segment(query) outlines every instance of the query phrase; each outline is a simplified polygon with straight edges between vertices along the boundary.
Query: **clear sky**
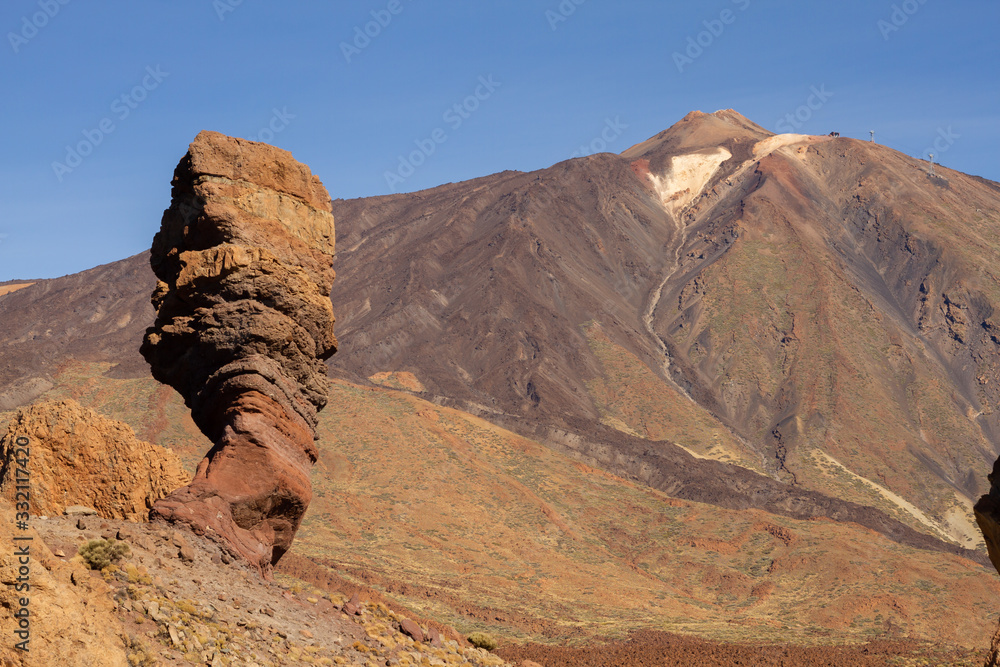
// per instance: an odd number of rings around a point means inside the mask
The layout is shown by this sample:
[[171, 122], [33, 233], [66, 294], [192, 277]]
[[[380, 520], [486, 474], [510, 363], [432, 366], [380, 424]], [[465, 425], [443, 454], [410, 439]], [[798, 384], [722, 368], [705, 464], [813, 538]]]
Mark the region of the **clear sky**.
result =
[[0, 12], [3, 127], [0, 158], [0, 280], [54, 277], [117, 260], [147, 249], [169, 202], [171, 172], [198, 131], [210, 129], [287, 148], [319, 176], [335, 199], [418, 190], [510, 169], [527, 171], [546, 167], [582, 152], [619, 152], [665, 129], [692, 110], [735, 109], [770, 130], [823, 134], [833, 130], [866, 140], [874, 128], [877, 141], [914, 156], [933, 150], [945, 166], [1000, 181], [1000, 4], [994, 0], [841, 0], [837, 2], [742, 0], [683, 2], [671, 0], [516, 0], [492, 3], [466, 0], [369, 0], [362, 2], [231, 0], [4, 0]]

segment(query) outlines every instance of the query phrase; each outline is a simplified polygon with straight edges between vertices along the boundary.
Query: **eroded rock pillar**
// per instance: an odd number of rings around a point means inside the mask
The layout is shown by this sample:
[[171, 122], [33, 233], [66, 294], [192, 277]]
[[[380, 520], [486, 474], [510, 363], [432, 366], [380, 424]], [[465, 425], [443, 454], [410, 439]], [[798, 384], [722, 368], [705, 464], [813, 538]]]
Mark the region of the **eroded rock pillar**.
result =
[[318, 411], [326, 405], [329, 386], [324, 360], [335, 352], [334, 317], [329, 297], [333, 279], [334, 226], [329, 195], [317, 177], [286, 151], [267, 145], [202, 131], [174, 172], [171, 205], [152, 244], [151, 265], [159, 281], [151, 300], [158, 313], [154, 326], [148, 329], [141, 350], [156, 378], [181, 392], [196, 424], [215, 444], [199, 465], [194, 481], [154, 504], [150, 518], [186, 524], [198, 533], [208, 535], [269, 577], [273, 566], [289, 548], [311, 498], [310, 469], [318, 457], [314, 442]]

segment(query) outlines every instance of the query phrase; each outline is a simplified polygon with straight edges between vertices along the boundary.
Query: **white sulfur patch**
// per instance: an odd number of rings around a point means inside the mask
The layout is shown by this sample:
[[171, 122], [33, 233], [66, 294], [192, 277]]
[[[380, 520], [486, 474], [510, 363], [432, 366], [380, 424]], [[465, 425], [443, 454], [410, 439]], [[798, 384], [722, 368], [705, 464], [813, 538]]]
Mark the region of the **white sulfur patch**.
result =
[[756, 159], [760, 159], [781, 148], [804, 143], [817, 143], [828, 140], [830, 138], [811, 135], [794, 134], [789, 133], [785, 134], [778, 134], [758, 142], [754, 146], [753, 152]]
[[724, 161], [731, 157], [731, 153], [722, 146], [689, 154], [671, 157], [671, 168], [662, 176], [649, 175], [656, 191], [668, 212], [677, 219], [682, 210], [690, 204], [703, 190]]

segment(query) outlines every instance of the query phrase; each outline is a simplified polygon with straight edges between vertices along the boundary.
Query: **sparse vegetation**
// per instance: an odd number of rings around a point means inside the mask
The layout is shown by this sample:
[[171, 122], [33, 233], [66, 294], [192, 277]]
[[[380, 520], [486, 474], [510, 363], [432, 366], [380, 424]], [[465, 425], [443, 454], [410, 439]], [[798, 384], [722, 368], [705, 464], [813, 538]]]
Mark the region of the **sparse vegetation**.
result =
[[91, 570], [103, 570], [116, 562], [129, 555], [130, 551], [128, 544], [114, 540], [99, 539], [101, 540], [91, 540], [80, 547], [78, 552]]
[[[150, 650], [148, 646], [140, 639], [136, 637], [128, 637], [128, 653], [127, 657], [130, 667], [151, 667], [159, 663], [155, 656]], [[141, 623], [141, 619], [137, 619], [137, 623]]]
[[125, 566], [126, 577], [129, 584], [134, 584], [138, 583], [145, 584], [151, 584], [152, 580], [146, 568], [139, 568], [131, 563]]
[[483, 632], [474, 632], [467, 637], [468, 641], [474, 646], [491, 652], [497, 648], [497, 641], [490, 635]]

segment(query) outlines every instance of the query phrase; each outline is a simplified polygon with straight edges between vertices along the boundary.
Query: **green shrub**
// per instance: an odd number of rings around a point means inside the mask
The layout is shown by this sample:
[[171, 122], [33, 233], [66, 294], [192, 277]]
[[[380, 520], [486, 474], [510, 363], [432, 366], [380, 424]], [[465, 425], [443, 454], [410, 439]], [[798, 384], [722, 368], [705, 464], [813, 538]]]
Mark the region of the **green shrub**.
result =
[[124, 557], [129, 555], [130, 551], [129, 547], [126, 543], [113, 540], [99, 539], [101, 540], [91, 540], [81, 546], [78, 553], [92, 570], [102, 570]]
[[473, 646], [490, 651], [494, 650], [497, 646], [496, 640], [489, 634], [481, 632], [474, 632], [468, 636], [468, 640]]

